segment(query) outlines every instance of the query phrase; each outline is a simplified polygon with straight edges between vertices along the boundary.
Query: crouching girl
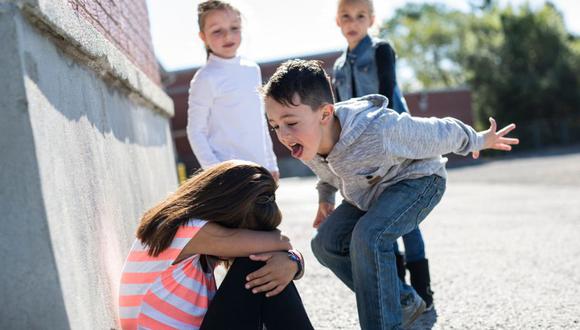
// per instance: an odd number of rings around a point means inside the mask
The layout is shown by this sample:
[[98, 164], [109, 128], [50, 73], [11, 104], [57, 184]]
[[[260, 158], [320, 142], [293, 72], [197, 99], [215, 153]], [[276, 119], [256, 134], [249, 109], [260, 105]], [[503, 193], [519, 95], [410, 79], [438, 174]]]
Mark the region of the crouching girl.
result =
[[[137, 231], [137, 236], [124, 266], [120, 288], [119, 313], [123, 329], [263, 329], [313, 329], [292, 280], [300, 277], [304, 269], [302, 256], [293, 250], [289, 240], [275, 228], [281, 223], [281, 214], [275, 200], [276, 182], [268, 170], [252, 162], [228, 161], [201, 171], [179, 187], [177, 191], [144, 214]], [[215, 265], [225, 261], [229, 267], [227, 274], [217, 290], [213, 272]]]

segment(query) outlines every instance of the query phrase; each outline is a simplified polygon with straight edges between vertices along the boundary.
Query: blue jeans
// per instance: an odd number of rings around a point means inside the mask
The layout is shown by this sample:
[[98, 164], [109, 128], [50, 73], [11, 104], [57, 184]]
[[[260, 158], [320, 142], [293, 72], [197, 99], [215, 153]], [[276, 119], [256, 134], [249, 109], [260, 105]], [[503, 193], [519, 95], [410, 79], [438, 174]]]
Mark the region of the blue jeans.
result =
[[[408, 262], [413, 262], [425, 259], [425, 250], [424, 243], [420, 229], [417, 226], [417, 228], [406, 234], [402, 236], [405, 249], [405, 260]], [[399, 250], [397, 242], [395, 242], [393, 248], [395, 253], [399, 253]]]
[[393, 244], [397, 238], [415, 229], [418, 225], [440, 201], [445, 190], [445, 179], [435, 175], [411, 180], [405, 180], [387, 188], [377, 199], [366, 213], [344, 201], [321, 225], [311, 243], [313, 253], [322, 265], [328, 267], [339, 279], [355, 292], [361, 329], [398, 329], [401, 324], [401, 310], [400, 299], [401, 289], [413, 290], [401, 282], [397, 275]]

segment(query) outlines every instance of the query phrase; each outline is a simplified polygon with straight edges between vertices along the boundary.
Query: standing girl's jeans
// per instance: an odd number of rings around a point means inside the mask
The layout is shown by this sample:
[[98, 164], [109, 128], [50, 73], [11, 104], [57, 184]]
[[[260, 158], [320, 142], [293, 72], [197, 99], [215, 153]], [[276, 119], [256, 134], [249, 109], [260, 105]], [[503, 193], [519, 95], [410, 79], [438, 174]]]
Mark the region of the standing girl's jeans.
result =
[[[406, 234], [402, 236], [405, 249], [405, 260], [408, 262], [412, 262], [421, 260], [425, 258], [425, 248], [423, 239], [422, 234], [419, 228], [417, 228]], [[399, 250], [397, 242], [395, 242], [393, 248], [396, 254]]]
[[441, 199], [445, 189], [445, 179], [435, 175], [411, 180], [405, 180], [388, 187], [377, 199], [366, 213], [344, 201], [323, 223], [311, 243], [314, 254], [323, 265], [329, 268], [350, 288], [355, 292], [361, 329], [395, 329], [401, 326], [400, 290], [402, 284], [397, 274], [393, 244], [397, 238], [415, 229]]

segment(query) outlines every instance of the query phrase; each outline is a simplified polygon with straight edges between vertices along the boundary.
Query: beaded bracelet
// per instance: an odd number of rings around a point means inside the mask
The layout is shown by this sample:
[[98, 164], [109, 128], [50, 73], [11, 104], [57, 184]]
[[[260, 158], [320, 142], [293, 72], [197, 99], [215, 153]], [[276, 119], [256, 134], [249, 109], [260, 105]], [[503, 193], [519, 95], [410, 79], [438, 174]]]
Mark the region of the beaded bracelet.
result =
[[288, 253], [288, 257], [292, 260], [296, 262], [298, 267], [298, 270], [295, 276], [294, 275], [294, 280], [297, 280], [301, 278], [304, 274], [304, 260], [302, 255], [299, 251], [295, 250], [289, 250]]

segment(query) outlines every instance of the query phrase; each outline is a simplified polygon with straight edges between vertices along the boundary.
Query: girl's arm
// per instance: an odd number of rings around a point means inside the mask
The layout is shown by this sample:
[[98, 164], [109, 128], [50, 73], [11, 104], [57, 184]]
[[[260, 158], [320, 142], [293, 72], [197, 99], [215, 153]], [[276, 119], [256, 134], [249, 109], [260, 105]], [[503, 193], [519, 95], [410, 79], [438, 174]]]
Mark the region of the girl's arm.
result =
[[191, 82], [188, 101], [188, 115], [187, 134], [190, 145], [194, 153], [202, 168], [206, 168], [219, 162], [210, 145], [208, 139], [209, 133], [208, 128], [210, 127], [209, 122], [211, 108], [213, 101], [214, 94], [211, 86], [211, 82], [201, 74], [196, 74]]
[[[229, 258], [234, 257], [241, 257], [253, 255], [253, 260], [261, 260], [267, 263], [246, 280], [251, 281], [245, 288], [252, 289], [253, 293], [267, 292], [266, 296], [270, 297], [279, 294], [297, 275], [299, 268], [296, 262], [290, 259], [287, 251], [292, 249], [289, 239], [281, 234], [279, 230], [269, 231], [256, 231], [244, 229], [235, 229], [227, 228], [215, 223], [209, 222], [203, 226], [189, 242], [180, 254], [179, 261], [194, 254], [203, 254]], [[260, 256], [255, 255], [263, 252], [273, 252]], [[304, 269], [302, 257], [301, 259], [301, 268]], [[274, 251], [285, 251], [280, 253]]]
[[377, 66], [379, 82], [379, 88], [378, 93], [388, 98], [389, 104], [389, 108], [393, 109], [394, 103], [393, 96], [394, 98], [394, 87], [397, 83], [396, 78], [396, 58], [395, 53], [389, 43], [383, 42], [376, 49], [375, 54]]
[[181, 253], [183, 257], [195, 254], [203, 254], [229, 258], [232, 257], [242, 257], [265, 252], [288, 250], [292, 249], [289, 239], [283, 235], [278, 230], [270, 231], [256, 231], [244, 229], [237, 229], [227, 228], [215, 223], [207, 222], [189, 242]]

